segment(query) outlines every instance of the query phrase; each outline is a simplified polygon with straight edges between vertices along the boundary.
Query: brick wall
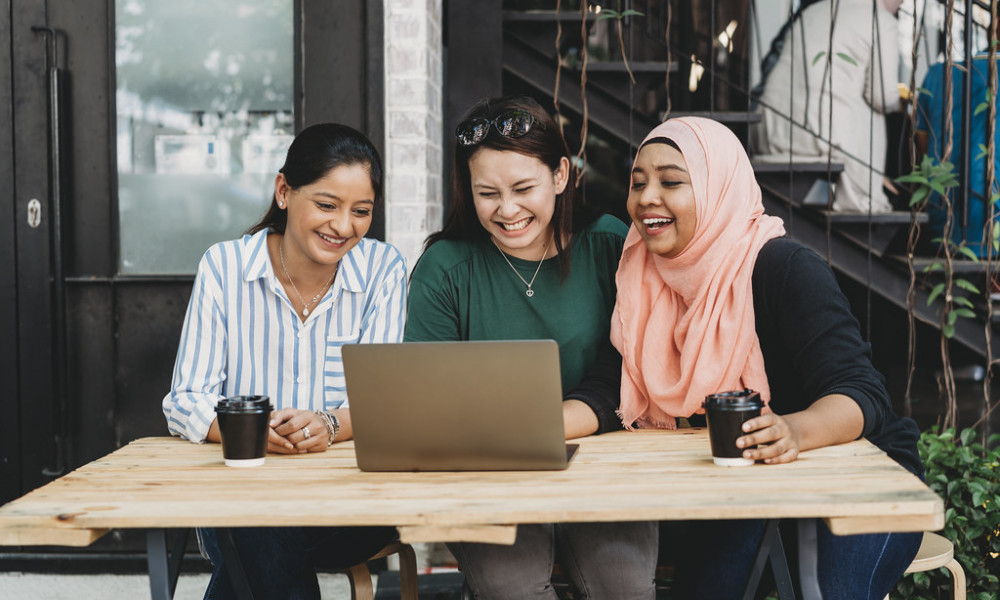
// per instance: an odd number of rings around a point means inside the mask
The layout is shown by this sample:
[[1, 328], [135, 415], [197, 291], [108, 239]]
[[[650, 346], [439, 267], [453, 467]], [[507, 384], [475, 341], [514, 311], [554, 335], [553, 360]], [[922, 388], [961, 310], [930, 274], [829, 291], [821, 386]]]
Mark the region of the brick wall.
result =
[[401, 250], [411, 268], [419, 256], [426, 235], [441, 228], [443, 200], [442, 173], [442, 30], [442, 0], [387, 0], [385, 4], [386, 108], [386, 230], [387, 240]]
[[[403, 253], [409, 270], [416, 263], [427, 235], [441, 228], [443, 215], [442, 120], [443, 103], [442, 18], [442, 0], [385, 0], [386, 178], [386, 239]], [[451, 561], [443, 544], [415, 544], [418, 567], [424, 569]], [[395, 560], [390, 560], [390, 567], [399, 569]]]

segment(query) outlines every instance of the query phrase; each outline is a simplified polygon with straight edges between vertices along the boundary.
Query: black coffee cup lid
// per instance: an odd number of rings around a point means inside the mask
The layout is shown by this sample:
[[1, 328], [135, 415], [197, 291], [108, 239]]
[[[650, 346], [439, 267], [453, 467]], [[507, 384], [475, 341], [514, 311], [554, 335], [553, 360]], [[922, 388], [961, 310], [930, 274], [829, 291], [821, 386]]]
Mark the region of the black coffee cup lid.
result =
[[215, 408], [216, 413], [220, 411], [232, 412], [252, 412], [265, 411], [270, 412], [273, 408], [270, 403], [269, 397], [265, 395], [257, 395], [255, 396], [236, 396], [224, 398], [219, 401]]
[[750, 389], [728, 391], [707, 395], [702, 407], [706, 409], [710, 407], [715, 410], [745, 410], [749, 408], [763, 408], [763, 403], [758, 392]]

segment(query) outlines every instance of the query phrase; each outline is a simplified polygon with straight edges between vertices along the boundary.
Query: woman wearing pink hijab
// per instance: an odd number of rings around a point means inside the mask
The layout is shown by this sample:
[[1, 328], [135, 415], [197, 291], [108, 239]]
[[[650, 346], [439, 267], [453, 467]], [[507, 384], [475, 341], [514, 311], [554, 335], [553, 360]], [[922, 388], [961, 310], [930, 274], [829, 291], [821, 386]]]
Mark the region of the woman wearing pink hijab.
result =
[[[865, 437], [910, 471], [921, 476], [923, 468], [916, 450], [917, 424], [894, 415], [882, 378], [870, 362], [869, 348], [829, 267], [812, 251], [785, 237], [782, 220], [764, 214], [760, 190], [741, 142], [724, 126], [706, 118], [679, 118], [660, 125], [645, 138], [633, 167], [627, 206], [632, 222], [617, 275], [618, 292], [610, 337], [624, 357], [620, 414], [626, 428], [675, 428], [679, 416], [703, 423], [701, 404], [706, 394], [748, 388], [758, 391], [768, 407], [761, 416], [748, 421], [737, 444], [744, 449], [744, 457], [769, 464], [793, 461], [803, 451]], [[914, 557], [921, 538], [920, 533], [834, 536], [818, 523], [818, 579], [824, 598], [882, 599]], [[685, 536], [676, 568], [679, 597], [730, 599], [741, 595], [762, 530], [761, 521], [719, 521], [688, 524], [697, 531]]]

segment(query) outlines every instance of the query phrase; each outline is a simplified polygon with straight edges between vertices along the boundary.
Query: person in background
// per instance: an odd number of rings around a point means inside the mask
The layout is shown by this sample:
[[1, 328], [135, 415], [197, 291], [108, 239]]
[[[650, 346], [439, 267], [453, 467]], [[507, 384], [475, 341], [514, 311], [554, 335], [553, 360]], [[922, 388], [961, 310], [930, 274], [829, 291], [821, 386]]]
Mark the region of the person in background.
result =
[[[951, 71], [952, 83], [951, 138], [945, 137], [945, 105], [944, 86], [945, 64], [941, 62], [931, 66], [925, 76], [918, 95], [916, 132], [915, 137], [919, 158], [928, 155], [937, 162], [943, 161], [946, 144], [951, 146], [950, 162], [956, 166], [956, 174], [964, 161], [969, 161], [968, 205], [964, 206], [960, 199], [960, 189], [956, 187], [950, 191], [953, 214], [949, 240], [956, 245], [963, 244], [980, 257], [987, 256], [989, 237], [984, 238], [984, 225], [988, 218], [990, 192], [986, 174], [987, 158], [978, 149], [987, 146], [987, 122], [989, 111], [976, 108], [989, 99], [988, 55], [982, 54], [974, 57], [971, 69], [960, 62], [953, 64]], [[937, 192], [932, 192], [927, 202], [927, 210], [932, 237], [944, 237], [948, 209]], [[962, 145], [964, 76], [966, 72], [971, 72], [971, 98], [970, 137], [968, 149]], [[994, 124], [994, 142], [1000, 146], [1000, 128]], [[994, 173], [1000, 174], [1000, 155], [994, 157]], [[1000, 285], [994, 280], [992, 292], [1000, 291]], [[968, 220], [963, 219], [967, 210]]]
[[[558, 341], [564, 394], [563, 413], [567, 439], [621, 427], [614, 410], [617, 406], [621, 359], [608, 340], [610, 317], [615, 298], [614, 276], [627, 227], [620, 220], [588, 211], [575, 194], [575, 173], [570, 165], [568, 149], [555, 121], [533, 100], [529, 98], [497, 98], [480, 101], [469, 110], [456, 131], [453, 202], [443, 230], [430, 236], [412, 275], [405, 341], [552, 339]], [[557, 557], [582, 598], [653, 599], [657, 546], [656, 522], [520, 525], [513, 546], [471, 543], [448, 544], [477, 599], [557, 599], [550, 577]], [[509, 424], [512, 444], [517, 444], [518, 415], [512, 413]]]
[[[830, 268], [820, 256], [784, 236], [783, 221], [764, 214], [760, 189], [741, 143], [726, 126], [705, 118], [677, 118], [655, 128], [645, 138], [633, 166], [627, 206], [632, 222], [617, 275], [618, 298], [612, 319], [611, 338], [623, 357], [620, 415], [626, 428], [675, 428], [678, 417], [704, 424], [702, 402], [708, 394], [749, 388], [760, 393], [769, 410], [743, 424], [744, 435], [736, 440], [745, 458], [769, 464], [792, 462], [804, 451], [865, 437], [918, 477], [923, 471], [915, 443], [920, 435], [915, 422], [894, 415], [882, 376], [871, 365], [869, 349]], [[673, 532], [671, 539], [683, 540], [676, 549], [675, 592], [679, 598], [728, 599], [740, 597], [764, 528], [761, 520], [689, 522], [686, 532]], [[818, 581], [824, 598], [882, 599], [900, 578], [918, 550], [921, 533], [836, 536], [818, 521]]]
[[[199, 265], [182, 332], [170, 391], [161, 403], [170, 433], [197, 443], [221, 441], [213, 408], [221, 398], [238, 395], [268, 395], [276, 407], [269, 424], [268, 452], [289, 454], [325, 451], [332, 444], [353, 437], [340, 351], [345, 343], [384, 343], [401, 341], [405, 316], [406, 270], [402, 257], [393, 246], [364, 237], [383, 198], [383, 167], [377, 151], [365, 135], [341, 124], [319, 124], [304, 129], [292, 142], [284, 165], [275, 178], [275, 192], [268, 212], [243, 238], [216, 244], [206, 252]], [[233, 528], [232, 535], [252, 590], [258, 598], [320, 598], [315, 566], [346, 567], [368, 560], [397, 535], [392, 527]], [[215, 529], [199, 529], [199, 542], [215, 567], [205, 597], [223, 600], [236, 597]], [[276, 480], [274, 493], [296, 494]]]
[[752, 144], [757, 159], [772, 162], [826, 162], [828, 158], [845, 166], [837, 182], [833, 208], [838, 211], [887, 212], [892, 210], [883, 185], [894, 191], [892, 184], [883, 175], [887, 147], [885, 113], [902, 110], [898, 80], [899, 55], [896, 14], [902, 0], [819, 0], [804, 8], [784, 31], [786, 35], [777, 60], [771, 68], [765, 67], [766, 79], [759, 99], [762, 121], [752, 130]]

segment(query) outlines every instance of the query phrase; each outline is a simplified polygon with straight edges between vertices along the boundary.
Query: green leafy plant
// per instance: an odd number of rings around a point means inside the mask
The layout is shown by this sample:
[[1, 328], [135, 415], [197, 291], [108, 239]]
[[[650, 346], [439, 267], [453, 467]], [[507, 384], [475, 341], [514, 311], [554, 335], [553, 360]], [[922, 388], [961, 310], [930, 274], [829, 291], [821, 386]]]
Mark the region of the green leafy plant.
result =
[[[944, 309], [946, 313], [942, 330], [943, 335], [947, 338], [953, 338], [955, 331], [955, 324], [959, 317], [968, 318], [975, 318], [974, 305], [968, 297], [956, 294], [953, 289], [946, 301]], [[954, 258], [960, 254], [975, 263], [980, 263], [978, 256], [970, 249], [963, 245], [958, 245], [943, 238], [934, 238], [931, 242], [939, 244]], [[950, 279], [954, 286], [975, 295], [982, 295], [977, 286], [965, 278], [957, 277], [952, 273], [948, 273], [946, 279]], [[947, 289], [947, 281], [938, 283], [932, 287], [927, 299], [927, 305], [930, 306]], [[925, 273], [944, 270], [948, 271], [952, 262], [939, 259], [924, 268]]]
[[912, 172], [896, 179], [897, 183], [912, 183], [917, 185], [908, 205], [912, 207], [918, 207], [927, 199], [931, 191], [946, 195], [947, 189], [958, 186], [958, 178], [953, 164], [947, 161], [941, 162], [935, 160], [926, 154], [920, 164], [916, 166]]
[[[858, 66], [858, 62], [849, 55], [843, 52], [838, 52], [834, 55], [854, 66]], [[812, 60], [812, 65], [814, 65], [822, 59], [826, 55], [826, 51], [821, 51], [816, 54]]]
[[[926, 469], [927, 484], [945, 501], [945, 526], [941, 534], [953, 542], [955, 557], [964, 569], [967, 579], [968, 599], [973, 600], [995, 600], [1000, 594], [1000, 470], [1000, 434], [991, 435], [986, 447], [976, 441], [977, 431], [965, 428], [958, 436], [952, 427], [938, 434], [936, 427], [920, 435], [918, 448]], [[938, 600], [938, 591], [951, 585], [947, 571], [943, 568], [935, 571], [910, 574], [902, 578], [891, 595], [891, 599], [924, 600]]]
[[[968, 298], [951, 292], [953, 286], [977, 295], [981, 293], [977, 286], [965, 278], [956, 277], [952, 271], [950, 258], [962, 256], [978, 264], [979, 259], [975, 252], [965, 246], [942, 237], [931, 240], [940, 245], [948, 255], [947, 260], [942, 256], [923, 269], [926, 274], [942, 270], [946, 280], [933, 286], [926, 301], [928, 306], [944, 294], [945, 304], [942, 319], [942, 334], [949, 339], [953, 337], [957, 318], [975, 318], [974, 305]], [[925, 154], [920, 164], [916, 166], [912, 172], [896, 179], [897, 183], [914, 184], [915, 188], [909, 203], [911, 207], [920, 209], [933, 191], [946, 196], [948, 189], [958, 186], [958, 180], [953, 163], [947, 162], [939, 162]]]
[[625, 52], [625, 46], [623, 36], [623, 20], [629, 16], [634, 16], [641, 17], [645, 15], [641, 12], [631, 9], [622, 10], [621, 0], [618, 0], [618, 10], [604, 8], [599, 14], [598, 20], [609, 19], [616, 19], [616, 29], [623, 62], [632, 84], [634, 85], [636, 81], [628, 62]]

